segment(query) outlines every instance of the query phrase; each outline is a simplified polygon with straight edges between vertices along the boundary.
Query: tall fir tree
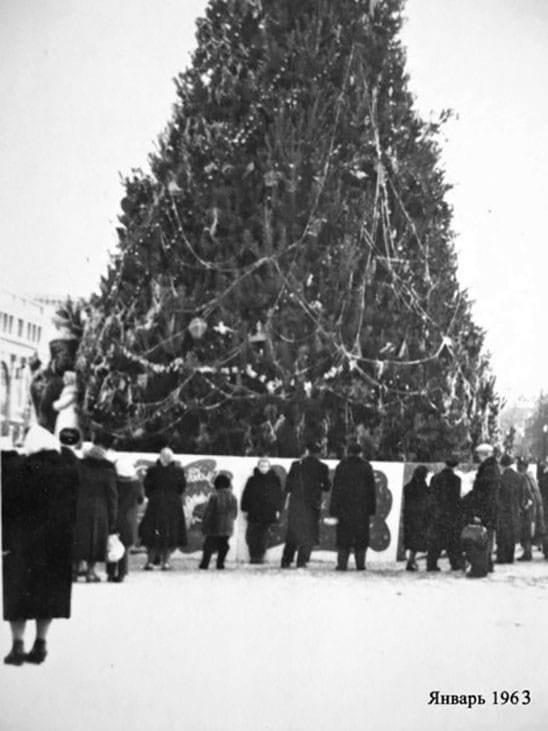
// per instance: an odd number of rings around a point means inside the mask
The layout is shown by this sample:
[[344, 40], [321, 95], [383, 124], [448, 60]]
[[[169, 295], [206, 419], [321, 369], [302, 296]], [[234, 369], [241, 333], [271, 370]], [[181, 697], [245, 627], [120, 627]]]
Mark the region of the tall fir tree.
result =
[[192, 452], [297, 454], [309, 438], [324, 439], [329, 452], [337, 454], [351, 433], [368, 443], [377, 458], [441, 459], [451, 452], [465, 452], [473, 442], [492, 436], [498, 402], [483, 345], [483, 333], [472, 321], [470, 301], [458, 285], [450, 210], [437, 136], [446, 114], [434, 123], [422, 120], [414, 108], [405, 70], [405, 53], [398, 36], [402, 21], [402, 0], [210, 0], [205, 17], [197, 23], [197, 48], [190, 67], [176, 79], [177, 101], [146, 174], [137, 170], [125, 180], [118, 250], [103, 281], [79, 353], [87, 384], [84, 408], [90, 419], [115, 432], [123, 444], [146, 449], [167, 437], [175, 448]]

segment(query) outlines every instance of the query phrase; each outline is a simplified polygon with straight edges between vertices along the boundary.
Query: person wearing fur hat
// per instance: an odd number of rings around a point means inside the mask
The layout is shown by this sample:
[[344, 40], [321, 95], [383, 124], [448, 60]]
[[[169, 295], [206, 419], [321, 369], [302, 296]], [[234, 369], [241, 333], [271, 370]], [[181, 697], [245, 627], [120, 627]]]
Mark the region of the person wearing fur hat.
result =
[[117, 562], [107, 562], [107, 581], [121, 583], [128, 573], [129, 567], [128, 553], [131, 546], [135, 544], [137, 536], [137, 517], [138, 505], [142, 503], [144, 499], [143, 487], [139, 479], [133, 462], [128, 459], [118, 459], [115, 464], [117, 493], [118, 497], [117, 520], [115, 530], [125, 548], [124, 556]]
[[171, 570], [170, 556], [176, 548], [185, 546], [187, 542], [185, 516], [183, 511], [182, 496], [186, 488], [186, 482], [184, 470], [175, 460], [172, 450], [165, 446], [160, 452], [157, 462], [147, 470], [144, 480], [144, 490], [148, 500], [144, 517], [139, 527], [139, 533], [142, 543], [147, 549], [147, 561], [143, 569], [148, 571], [153, 569], [155, 564], [159, 562], [162, 570]]
[[215, 490], [209, 497], [202, 520], [202, 531], [205, 537], [203, 548], [203, 554], [199, 569], [208, 569], [211, 556], [217, 552], [217, 569], [225, 569], [224, 561], [229, 550], [229, 539], [233, 532], [235, 519], [237, 515], [237, 500], [233, 494], [230, 478], [224, 474], [218, 474], [214, 481]]
[[[56, 618], [69, 618], [71, 611], [71, 566], [72, 528], [75, 518], [78, 475], [74, 455], [65, 453], [56, 437], [38, 424], [31, 426], [26, 436], [22, 454], [2, 452], [2, 538], [4, 619], [10, 623], [13, 643], [11, 651], [4, 659], [5, 664], [19, 666], [26, 662], [40, 665], [46, 658], [46, 636], [52, 620]], [[30, 619], [36, 620], [36, 639], [30, 652], [24, 652], [24, 638], [26, 623]]]
[[78, 493], [77, 516], [74, 539], [73, 562], [73, 577], [77, 581], [78, 567], [83, 561], [87, 564], [86, 583], [99, 583], [100, 579], [95, 570], [96, 562], [106, 562], [108, 536], [115, 532], [118, 500], [116, 485], [116, 475], [114, 466], [108, 458], [108, 448], [112, 445], [108, 435], [99, 432], [94, 438], [93, 444], [83, 449], [83, 457], [79, 463], [80, 488]]
[[330, 490], [329, 471], [327, 465], [320, 461], [321, 444], [312, 442], [307, 445], [306, 455], [303, 459], [293, 462], [289, 471], [286, 484], [286, 492], [287, 516], [288, 520], [286, 538], [281, 561], [281, 567], [285, 569], [290, 567], [297, 552], [297, 567], [305, 568], [309, 560], [313, 546], [319, 543], [319, 524], [323, 493]]
[[268, 458], [260, 458], [251, 478], [247, 480], [241, 499], [241, 510], [247, 514], [246, 540], [250, 556], [250, 563], [257, 564], [263, 563], [266, 551], [270, 526], [278, 520], [283, 506], [283, 494], [280, 479], [272, 468]]
[[376, 490], [374, 473], [371, 465], [361, 457], [362, 449], [360, 443], [352, 442], [347, 449], [347, 457], [342, 460], [335, 469], [333, 488], [330, 506], [330, 515], [337, 519], [336, 537], [337, 553], [337, 570], [346, 571], [350, 553], [354, 549], [356, 570], [364, 570], [366, 554], [369, 543], [370, 518], [376, 513]]

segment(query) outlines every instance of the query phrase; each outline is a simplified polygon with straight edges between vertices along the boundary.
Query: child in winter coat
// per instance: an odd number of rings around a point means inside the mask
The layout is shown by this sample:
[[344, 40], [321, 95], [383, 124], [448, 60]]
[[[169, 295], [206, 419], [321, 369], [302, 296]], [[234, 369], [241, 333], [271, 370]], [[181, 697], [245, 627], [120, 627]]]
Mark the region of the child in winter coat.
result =
[[76, 373], [72, 371], [65, 371], [63, 378], [63, 389], [58, 399], [53, 402], [53, 407], [58, 413], [55, 423], [55, 436], [59, 437], [61, 430], [65, 428], [79, 429], [78, 416], [76, 408], [77, 404], [78, 387], [77, 384]]
[[225, 474], [219, 474], [214, 481], [215, 492], [210, 495], [203, 517], [202, 530], [205, 536], [202, 561], [199, 566], [200, 569], [207, 569], [213, 553], [217, 552], [217, 569], [225, 569], [224, 562], [229, 549], [229, 537], [233, 534], [234, 523], [237, 513], [237, 501], [233, 493], [230, 479]]

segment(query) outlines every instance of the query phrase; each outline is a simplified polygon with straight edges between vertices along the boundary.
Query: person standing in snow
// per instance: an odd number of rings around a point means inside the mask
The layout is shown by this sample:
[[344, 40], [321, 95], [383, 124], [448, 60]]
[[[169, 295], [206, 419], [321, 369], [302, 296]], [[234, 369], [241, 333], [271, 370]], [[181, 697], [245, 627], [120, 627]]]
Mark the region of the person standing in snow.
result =
[[374, 473], [370, 464], [361, 457], [362, 447], [356, 442], [349, 445], [346, 456], [338, 465], [335, 471], [332, 496], [330, 506], [330, 515], [337, 519], [336, 535], [337, 555], [337, 570], [343, 571], [347, 569], [350, 552], [354, 549], [356, 570], [364, 570], [366, 554], [369, 543], [370, 518], [376, 513], [376, 490]]
[[474, 481], [472, 489], [466, 496], [465, 502], [467, 519], [470, 524], [474, 517], [478, 517], [487, 531], [487, 541], [488, 571], [494, 571], [492, 556], [495, 530], [497, 521], [497, 502], [500, 486], [500, 470], [494, 454], [494, 448], [489, 444], [485, 443], [479, 445], [475, 450], [480, 462]]
[[155, 563], [160, 562], [162, 570], [171, 570], [170, 557], [175, 548], [185, 546], [187, 542], [185, 518], [181, 498], [186, 488], [186, 481], [183, 468], [176, 463], [172, 450], [165, 446], [160, 452], [158, 461], [147, 470], [144, 480], [144, 489], [148, 501], [143, 519], [139, 527], [139, 533], [142, 543], [147, 547], [147, 561], [143, 570], [153, 570]]
[[247, 522], [246, 539], [250, 556], [250, 563], [257, 564], [263, 563], [267, 547], [268, 535], [270, 526], [278, 520], [283, 506], [283, 494], [280, 480], [276, 472], [272, 469], [268, 458], [260, 458], [253, 474], [247, 481], [241, 499], [241, 511], [247, 513]]
[[118, 501], [116, 532], [125, 548], [124, 556], [117, 562], [107, 562], [107, 581], [121, 583], [129, 572], [129, 561], [128, 554], [130, 547], [135, 544], [137, 536], [137, 517], [138, 505], [142, 503], [144, 499], [143, 488], [132, 462], [126, 459], [118, 459], [115, 464]]
[[202, 528], [205, 538], [203, 548], [203, 555], [199, 568], [204, 570], [208, 569], [211, 556], [217, 552], [217, 569], [221, 570], [225, 568], [224, 562], [229, 550], [229, 539], [233, 533], [235, 519], [237, 515], [237, 501], [232, 491], [232, 486], [229, 477], [224, 474], [218, 474], [214, 481], [215, 491], [209, 496], [202, 522]]
[[321, 446], [317, 443], [313, 442], [308, 445], [305, 458], [292, 463], [286, 482], [286, 495], [288, 524], [281, 564], [281, 568], [289, 568], [297, 552], [297, 567], [304, 568], [309, 560], [313, 546], [319, 542], [319, 524], [322, 499], [322, 493], [330, 490], [329, 471], [327, 465], [320, 461]]
[[93, 445], [84, 450], [83, 457], [78, 463], [79, 481], [77, 508], [77, 517], [74, 535], [73, 559], [74, 565], [73, 573], [76, 581], [78, 574], [78, 567], [81, 562], [86, 562], [88, 568], [85, 577], [87, 583], [99, 582], [100, 578], [95, 571], [96, 562], [106, 562], [106, 556], [108, 536], [115, 531], [117, 515], [117, 501], [116, 476], [114, 466], [108, 458], [108, 451], [111, 441], [107, 434], [100, 433], [95, 435]]
[[431, 507], [430, 500], [430, 491], [426, 481], [428, 470], [426, 466], [420, 465], [415, 468], [411, 480], [403, 488], [403, 525], [404, 547], [408, 552], [406, 571], [417, 571], [416, 556], [417, 552], [427, 550], [427, 539]]
[[500, 489], [498, 494], [496, 540], [496, 552], [498, 564], [514, 563], [515, 546], [520, 537], [520, 504], [523, 493], [522, 478], [512, 467], [514, 460], [510, 455], [504, 454], [500, 461], [501, 469]]
[[[2, 515], [3, 599], [4, 619], [10, 623], [13, 644], [10, 652], [4, 659], [5, 664], [19, 666], [24, 663], [41, 664], [47, 656], [46, 637], [53, 618], [70, 618], [72, 581], [71, 570], [72, 530], [76, 513], [76, 500], [78, 488], [78, 474], [76, 459], [70, 450], [63, 448], [55, 436], [37, 424], [31, 427], [26, 435], [22, 455], [15, 452], [3, 452], [1, 461]], [[36, 639], [30, 652], [24, 652], [24, 635], [28, 619], [36, 620]]]
[[430, 482], [431, 511], [428, 541], [427, 570], [437, 571], [438, 561], [442, 551], [446, 549], [452, 570], [460, 570], [464, 567], [460, 541], [462, 517], [460, 508], [461, 488], [461, 479], [455, 474], [454, 470], [458, 465], [458, 460], [451, 458], [446, 461], [446, 466], [440, 472], [433, 476]]

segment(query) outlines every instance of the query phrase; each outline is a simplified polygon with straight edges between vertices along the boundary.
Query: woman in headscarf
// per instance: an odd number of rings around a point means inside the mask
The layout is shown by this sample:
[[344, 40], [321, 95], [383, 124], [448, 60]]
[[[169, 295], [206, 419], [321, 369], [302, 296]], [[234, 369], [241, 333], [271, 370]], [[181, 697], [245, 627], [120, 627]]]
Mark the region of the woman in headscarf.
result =
[[246, 539], [250, 556], [250, 563], [257, 564], [263, 563], [267, 547], [269, 527], [278, 520], [283, 507], [283, 494], [279, 477], [271, 467], [269, 458], [260, 458], [252, 476], [247, 481], [241, 499], [241, 510], [247, 514], [247, 522]]
[[100, 433], [95, 435], [93, 445], [84, 450], [84, 455], [79, 464], [80, 487], [78, 492], [77, 517], [75, 532], [73, 560], [74, 560], [74, 576], [76, 580], [78, 566], [82, 561], [87, 564], [86, 582], [91, 583], [99, 582], [100, 578], [95, 571], [96, 562], [106, 562], [108, 536], [115, 532], [117, 516], [117, 500], [116, 475], [113, 463], [107, 457], [107, 450], [110, 445], [107, 435]]
[[417, 571], [418, 567], [416, 563], [416, 552], [427, 551], [427, 534], [429, 525], [430, 505], [430, 492], [426, 480], [428, 470], [426, 466], [420, 464], [415, 470], [409, 483], [404, 486], [403, 530], [404, 542], [404, 548], [409, 551], [406, 568], [409, 571]]
[[[2, 532], [4, 619], [10, 623], [13, 642], [11, 652], [3, 659], [6, 664], [21, 665], [25, 662], [41, 664], [46, 658], [46, 636], [53, 618], [70, 618], [71, 600], [71, 568], [72, 526], [74, 522], [78, 479], [76, 461], [72, 453], [61, 448], [59, 441], [49, 431], [35, 424], [27, 434], [22, 455], [12, 452], [2, 454]], [[30, 619], [36, 620], [36, 639], [30, 652], [24, 652], [24, 638], [26, 623]]]
[[139, 528], [139, 533], [142, 543], [147, 547], [147, 561], [144, 570], [153, 570], [155, 563], [160, 562], [162, 570], [171, 570], [170, 555], [175, 549], [186, 545], [186, 526], [181, 497], [186, 487], [184, 470], [175, 462], [172, 450], [166, 447], [161, 450], [158, 461], [147, 470], [144, 481], [145, 494], [148, 499], [145, 514]]
[[117, 562], [107, 562], [107, 573], [108, 581], [121, 583], [128, 573], [129, 564], [128, 555], [130, 547], [135, 544], [137, 535], [137, 517], [138, 505], [142, 503], [144, 498], [143, 489], [134, 465], [129, 459], [118, 459], [115, 465], [118, 502], [116, 532], [125, 548], [124, 556]]

